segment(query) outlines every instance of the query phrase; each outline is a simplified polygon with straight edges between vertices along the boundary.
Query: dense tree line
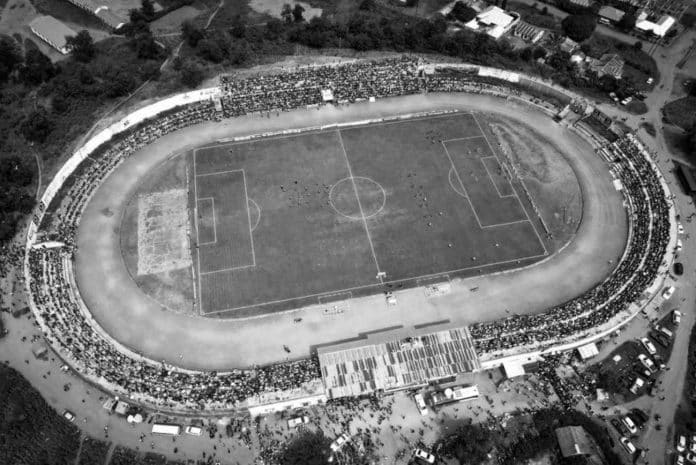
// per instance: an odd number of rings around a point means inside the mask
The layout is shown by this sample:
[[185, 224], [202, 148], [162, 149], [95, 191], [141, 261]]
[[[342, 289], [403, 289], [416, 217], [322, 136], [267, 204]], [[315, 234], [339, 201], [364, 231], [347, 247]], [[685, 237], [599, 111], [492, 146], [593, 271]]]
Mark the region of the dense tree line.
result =
[[131, 11], [131, 22], [126, 29], [126, 37], [108, 39], [96, 44], [85, 29], [67, 40], [70, 57], [55, 64], [36, 47], [22, 47], [10, 36], [0, 36], [0, 134], [0, 185], [4, 187], [0, 192], [0, 243], [12, 238], [16, 231], [19, 220], [32, 209], [34, 202], [33, 184], [36, 170], [35, 154], [49, 163], [62, 153], [94, 123], [95, 113], [111, 100], [127, 95], [148, 79], [158, 79], [161, 64], [167, 53], [154, 39], [149, 29], [152, 5], [149, 0], [144, 0], [142, 9]]

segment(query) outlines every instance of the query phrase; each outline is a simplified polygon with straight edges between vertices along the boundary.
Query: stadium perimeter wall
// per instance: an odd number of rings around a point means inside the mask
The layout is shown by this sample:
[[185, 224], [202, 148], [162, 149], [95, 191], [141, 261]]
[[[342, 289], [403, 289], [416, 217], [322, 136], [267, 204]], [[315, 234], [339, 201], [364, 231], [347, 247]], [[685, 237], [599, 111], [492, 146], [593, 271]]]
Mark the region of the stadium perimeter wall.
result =
[[[25, 271], [25, 283], [30, 284], [28, 251], [36, 244], [38, 228], [42, 221], [45, 210], [51, 203], [67, 179], [73, 174], [80, 164], [102, 145], [107, 143], [115, 136], [176, 107], [220, 97], [223, 92], [218, 86], [175, 95], [138, 109], [91, 138], [71, 156], [59, 170], [49, 184], [43, 194], [34, 216], [28, 227], [26, 240]], [[546, 349], [534, 350], [529, 347], [514, 349], [509, 353], [496, 355], [481, 361], [482, 370], [500, 366], [507, 361], [537, 359], [545, 354], [569, 350], [605, 337], [631, 321], [643, 307], [652, 301], [660, 290], [667, 275], [676, 242], [676, 217], [674, 206], [670, 203], [670, 242], [668, 246], [669, 259], [664, 261], [656, 279], [646, 291], [649, 296], [642, 305], [632, 304], [628, 310], [617, 315], [609, 322], [595, 329], [591, 334], [571, 336]], [[553, 84], [540, 79], [508, 71], [466, 64], [443, 63], [438, 65], [452, 68], [465, 69], [477, 72], [478, 76], [507, 82], [514, 86], [526, 87], [537, 90], [546, 95], [563, 96], [569, 101], [585, 101], [582, 97]], [[112, 339], [93, 319], [89, 318], [100, 334], [104, 335], [111, 343], [129, 355], [141, 360], [150, 360], [131, 351]], [[670, 195], [667, 183], [645, 149], [644, 154], [658, 174], [666, 196]], [[33, 301], [30, 297], [29, 303], [44, 333], [50, 334]], [[544, 107], [535, 102], [527, 102], [550, 114], [550, 109]], [[89, 380], [114, 391], [113, 386], [104, 386], [103, 380]], [[138, 399], [147, 406], [149, 399]], [[184, 373], [192, 371], [176, 368]], [[263, 134], [248, 137], [264, 137]], [[72, 365], [75, 361], [65, 360]], [[352, 124], [365, 124], [364, 121]], [[315, 391], [314, 395], [322, 395]]]

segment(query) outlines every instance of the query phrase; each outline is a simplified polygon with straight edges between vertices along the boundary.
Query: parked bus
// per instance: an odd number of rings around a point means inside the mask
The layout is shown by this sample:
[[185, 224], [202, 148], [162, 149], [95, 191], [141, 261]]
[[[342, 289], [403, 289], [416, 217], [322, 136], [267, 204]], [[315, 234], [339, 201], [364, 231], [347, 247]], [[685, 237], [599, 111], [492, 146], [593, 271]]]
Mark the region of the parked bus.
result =
[[171, 424], [161, 424], [155, 423], [152, 427], [152, 433], [156, 434], [169, 435], [174, 436], [180, 434], [181, 428], [179, 425]]

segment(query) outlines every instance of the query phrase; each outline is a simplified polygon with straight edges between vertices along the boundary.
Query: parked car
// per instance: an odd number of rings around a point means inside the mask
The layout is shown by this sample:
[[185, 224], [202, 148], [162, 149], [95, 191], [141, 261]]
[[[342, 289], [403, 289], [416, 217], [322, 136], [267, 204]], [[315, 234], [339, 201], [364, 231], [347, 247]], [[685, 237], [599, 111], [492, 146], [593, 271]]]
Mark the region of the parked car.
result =
[[297, 416], [299, 417], [294, 417], [288, 420], [288, 427], [291, 428], [295, 428], [303, 424], [305, 424], [309, 423], [309, 419], [308, 416]]
[[672, 296], [674, 294], [675, 288], [674, 286], [667, 286], [663, 291], [662, 296], [665, 300], [669, 300]]
[[675, 310], [672, 312], [672, 320], [673, 324], [678, 325], [680, 324], [682, 315], [681, 311]]
[[629, 433], [633, 435], [637, 434], [638, 430], [638, 428], [637, 427], [629, 416], [624, 416], [621, 420], [623, 424], [629, 432]]
[[631, 410], [631, 416], [634, 421], [639, 427], [639, 428], [643, 426], [649, 419], [649, 416], [642, 410], [638, 408], [634, 408], [632, 409]]
[[68, 410], [65, 410], [63, 413], [63, 417], [70, 422], [74, 422], [76, 417], [75, 416], [73, 413]]
[[682, 243], [681, 239], [677, 239], [676, 247], [675, 248], [677, 252], [681, 251], [683, 247], [683, 243]]
[[683, 264], [680, 262], [675, 262], [673, 267], [675, 275], [681, 276], [683, 273]]
[[426, 463], [433, 464], [435, 461], [435, 456], [432, 454], [427, 452], [422, 449], [418, 448], [419, 449], [415, 449], [413, 453], [413, 457]]
[[645, 385], [645, 381], [640, 377], [637, 377], [633, 384], [629, 390], [634, 394], [636, 395], [638, 394], [638, 390]]
[[350, 438], [349, 437], [346, 433], [342, 433], [331, 443], [330, 447], [331, 451], [335, 452], [339, 450]]
[[648, 352], [650, 355], [654, 355], [658, 352], [657, 351], [654, 345], [648, 338], [644, 337], [640, 339], [640, 341], [643, 346]]
[[196, 426], [186, 426], [185, 429], [185, 433], [189, 435], [196, 436], [201, 436], [203, 431], [202, 427]]
[[636, 452], [636, 448], [629, 439], [625, 437], [620, 437], [620, 441], [622, 445], [627, 452], [632, 455]]
[[428, 410], [422, 394], [418, 393], [414, 395], [414, 399], [421, 415], [425, 416], [428, 415]]
[[650, 371], [650, 373], [655, 373], [657, 370], [657, 368], [652, 360], [644, 354], [643, 355], [642, 353], [638, 355], [638, 358], [642, 365]]

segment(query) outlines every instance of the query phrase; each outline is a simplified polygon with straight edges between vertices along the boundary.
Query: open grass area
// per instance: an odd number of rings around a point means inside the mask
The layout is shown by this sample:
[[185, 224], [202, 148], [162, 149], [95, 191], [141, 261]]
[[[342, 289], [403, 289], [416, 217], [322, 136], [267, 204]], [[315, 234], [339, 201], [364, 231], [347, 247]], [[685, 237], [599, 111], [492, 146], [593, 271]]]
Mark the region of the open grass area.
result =
[[668, 103], [663, 110], [664, 115], [668, 122], [677, 126], [685, 130], [689, 130], [696, 121], [696, 97], [687, 96]]
[[202, 311], [207, 314], [224, 313], [234, 316], [319, 303], [337, 294], [346, 298], [396, 287], [419, 285], [422, 279], [445, 279], [514, 267], [538, 260], [548, 252], [527, 212], [532, 210], [518, 194], [522, 187], [490, 146], [474, 115], [460, 114], [214, 146], [198, 149], [194, 153], [193, 193], [198, 212], [194, 229], [198, 238], [196, 251]]

